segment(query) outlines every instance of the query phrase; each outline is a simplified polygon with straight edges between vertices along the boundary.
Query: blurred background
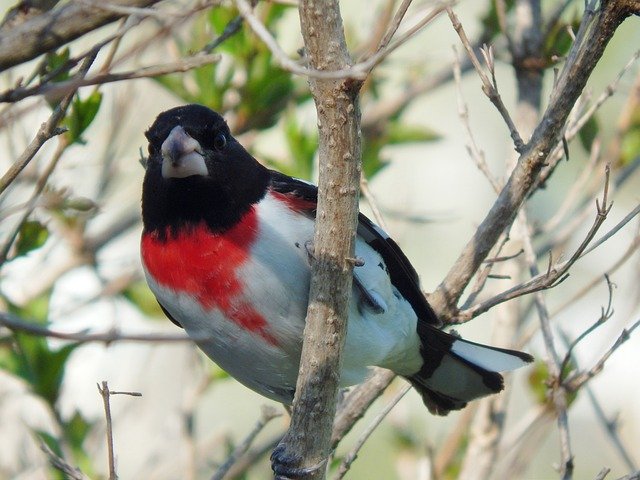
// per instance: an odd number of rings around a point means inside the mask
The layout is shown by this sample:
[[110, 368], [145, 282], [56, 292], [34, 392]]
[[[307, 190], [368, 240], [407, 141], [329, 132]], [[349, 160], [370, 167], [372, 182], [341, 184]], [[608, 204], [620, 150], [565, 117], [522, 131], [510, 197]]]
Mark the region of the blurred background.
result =
[[[118, 336], [167, 334], [178, 338], [182, 332], [165, 318], [145, 284], [139, 258], [141, 184], [146, 143], [143, 133], [162, 110], [185, 103], [203, 103], [224, 114], [237, 138], [264, 164], [298, 177], [316, 181], [315, 111], [306, 80], [281, 69], [264, 43], [236, 19], [239, 13], [228, 2], [164, 1], [147, 10], [127, 10], [127, 18], [98, 29], [65, 46], [0, 74], [3, 93], [21, 84], [66, 82], [71, 74], [59, 69], [111, 35], [118, 37], [100, 49], [87, 77], [107, 72], [133, 72], [152, 65], [178, 65], [236, 26], [240, 29], [214, 48], [221, 60], [183, 72], [83, 87], [73, 98], [62, 123], [69, 131], [46, 142], [25, 169], [0, 193], [1, 309], [27, 322], [56, 332], [109, 333]], [[263, 404], [283, 414], [269, 422], [252, 444], [267, 451], [243, 470], [236, 464], [238, 478], [269, 479], [268, 447], [285, 431], [288, 417], [282, 408], [233, 381], [186, 340], [81, 342], [32, 335], [24, 331], [0, 327], [0, 478], [62, 478], [41, 448], [41, 441], [91, 478], [108, 478], [105, 411], [97, 385], [106, 380], [111, 391], [138, 392], [143, 396], [113, 395], [110, 400], [117, 471], [121, 479], [209, 478], [260, 419]], [[366, 82], [361, 97], [364, 146], [363, 159], [368, 188], [361, 208], [372, 217], [376, 211], [419, 272], [425, 292], [436, 289], [497, 196], [468, 151], [469, 140], [460, 101], [468, 111], [468, 126], [494, 177], [502, 179], [515, 154], [506, 124], [481, 90], [480, 78], [469, 66], [458, 37], [444, 13], [383, 60]], [[596, 239], [606, 233], [638, 205], [640, 140], [640, 68], [633, 62], [579, 134], [568, 142], [569, 159], [560, 161], [549, 181], [528, 200], [527, 211], [540, 266], [544, 272], [551, 251], [554, 262], [570, 258], [596, 217], [595, 198], [602, 198], [605, 163], [611, 163], [610, 213]], [[587, 372], [639, 316], [638, 222], [635, 218], [573, 266], [569, 279], [545, 293], [559, 352], [599, 318], [610, 300], [605, 272], [613, 284], [611, 318], [576, 346], [569, 367]], [[638, 469], [640, 436], [640, 336], [636, 334], [616, 350], [596, 377], [569, 399], [569, 421], [577, 478], [593, 478], [608, 466], [614, 479]], [[457, 478], [462, 468], [475, 407], [442, 418], [430, 416], [417, 395], [411, 390], [388, 415], [360, 452], [346, 478], [414, 479]], [[507, 417], [492, 478], [556, 478], [560, 453], [555, 416], [546, 396], [546, 355], [531, 297], [515, 300], [509, 311], [518, 321], [510, 344], [535, 355], [537, 364], [511, 377]], [[0, 105], [0, 165], [3, 175], [20, 156], [63, 97], [55, 88]], [[494, 1], [462, 0], [454, 7], [472, 43], [494, 44], [498, 89], [509, 111], [518, 110], [514, 72]], [[574, 119], [597, 102], [640, 46], [639, 19], [631, 17], [619, 29], [590, 80]], [[343, 1], [344, 26], [354, 59], [373, 51], [391, 16], [395, 1]], [[548, 30], [541, 52], [547, 62], [541, 100], [544, 109], [553, 84], [555, 64], [560, 68], [584, 9], [584, 2], [568, 1]], [[255, 12], [287, 54], [296, 59], [302, 44], [295, 1], [261, 2]], [[397, 379], [341, 444], [335, 456], [338, 465], [366, 427], [404, 384]], [[493, 343], [502, 318], [493, 310], [456, 329], [468, 339]], [[520, 278], [489, 278], [478, 299], [486, 299], [529, 277], [528, 269], [519, 268]], [[400, 36], [434, 10], [432, 2], [415, 0], [400, 28]], [[505, 1], [507, 26], [518, 24], [515, 2]], [[546, 22], [558, 8], [558, 2], [541, 2]], [[451, 78], [457, 56], [463, 72], [460, 83]], [[520, 250], [516, 235], [504, 252]], [[0, 4], [7, 13], [15, 3], [3, 0]]]

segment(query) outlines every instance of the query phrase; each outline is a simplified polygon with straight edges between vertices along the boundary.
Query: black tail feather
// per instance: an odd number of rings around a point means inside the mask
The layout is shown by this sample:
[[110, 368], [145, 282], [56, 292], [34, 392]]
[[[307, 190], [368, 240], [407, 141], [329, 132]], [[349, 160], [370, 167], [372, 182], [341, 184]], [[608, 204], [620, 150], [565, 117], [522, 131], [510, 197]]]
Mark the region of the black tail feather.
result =
[[499, 392], [504, 388], [504, 380], [498, 371], [513, 370], [533, 360], [531, 356], [521, 352], [486, 346], [467, 341], [437, 329], [419, 320], [418, 325], [418, 334], [421, 340], [421, 354], [424, 362], [420, 370], [407, 378], [420, 394], [430, 412], [439, 415], [446, 415], [452, 410], [463, 409], [469, 401], [480, 397]]

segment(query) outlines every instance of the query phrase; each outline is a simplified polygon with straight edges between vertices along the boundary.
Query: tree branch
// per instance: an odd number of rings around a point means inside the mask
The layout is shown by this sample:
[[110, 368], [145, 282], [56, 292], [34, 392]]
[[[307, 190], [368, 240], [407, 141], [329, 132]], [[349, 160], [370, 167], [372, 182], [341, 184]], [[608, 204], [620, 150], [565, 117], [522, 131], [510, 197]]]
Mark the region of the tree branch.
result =
[[[32, 59], [43, 53], [50, 51], [102, 26], [130, 14], [125, 12], [102, 8], [98, 2], [80, 1], [70, 2], [25, 22], [13, 28], [0, 31], [0, 72]], [[111, 5], [126, 7], [145, 7], [155, 4], [159, 0], [110, 0]]]
[[611, 0], [603, 3], [602, 9], [592, 14], [587, 12], [582, 22], [584, 29], [590, 30], [582, 42], [574, 44], [553, 92], [551, 101], [529, 142], [525, 147], [511, 176], [492, 207], [469, 241], [441, 284], [429, 297], [430, 302], [445, 323], [455, 316], [456, 306], [465, 288], [502, 233], [513, 221], [520, 207], [534, 187], [535, 181], [544, 165], [549, 154], [560, 141], [563, 129], [570, 112], [607, 45], [618, 27], [637, 5], [632, 2], [623, 0]]
[[[359, 82], [351, 80], [327, 80], [311, 78], [309, 82], [316, 106], [319, 131], [319, 151], [320, 165], [319, 190], [309, 304], [304, 335], [304, 341], [290, 428], [272, 457], [276, 476], [291, 474], [291, 469], [310, 478], [319, 479], [324, 478], [336, 405], [336, 398], [340, 377], [342, 348], [344, 343], [352, 280], [353, 265], [348, 259], [353, 258], [358, 210], [358, 196], [361, 171], [360, 116], [358, 101]], [[338, 0], [312, 1], [300, 1], [299, 10], [302, 32], [311, 67], [316, 70], [331, 71], [349, 68], [351, 60], [347, 49]]]

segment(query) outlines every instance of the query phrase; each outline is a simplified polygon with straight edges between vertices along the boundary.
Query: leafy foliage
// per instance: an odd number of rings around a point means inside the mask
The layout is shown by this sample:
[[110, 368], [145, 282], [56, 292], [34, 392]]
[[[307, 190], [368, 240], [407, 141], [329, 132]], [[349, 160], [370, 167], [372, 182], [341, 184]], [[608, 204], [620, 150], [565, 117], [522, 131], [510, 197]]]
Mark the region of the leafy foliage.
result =
[[81, 136], [91, 124], [95, 118], [99, 110], [102, 100], [102, 93], [96, 90], [83, 100], [80, 95], [76, 94], [63, 124], [68, 128], [67, 134], [69, 143], [76, 143], [85, 144], [86, 142]]
[[35, 220], [31, 220], [24, 222], [20, 228], [16, 242], [16, 257], [24, 255], [44, 245], [44, 244], [49, 237], [49, 231], [43, 224]]

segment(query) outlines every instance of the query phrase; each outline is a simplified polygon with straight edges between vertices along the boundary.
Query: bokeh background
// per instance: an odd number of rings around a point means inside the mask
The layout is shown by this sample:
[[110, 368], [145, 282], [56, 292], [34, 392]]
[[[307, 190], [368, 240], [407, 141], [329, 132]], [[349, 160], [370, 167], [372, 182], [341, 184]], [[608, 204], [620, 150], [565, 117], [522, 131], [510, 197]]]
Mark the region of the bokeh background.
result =
[[[315, 179], [315, 113], [305, 80], [280, 70], [263, 44], [245, 29], [214, 50], [223, 56], [217, 65], [159, 78], [126, 81], [80, 89], [76, 114], [86, 125], [65, 149], [29, 219], [0, 274], [0, 301], [3, 309], [61, 332], [180, 333], [161, 313], [145, 285], [139, 260], [141, 163], [146, 147], [143, 133], [162, 110], [188, 102], [205, 103], [224, 112], [241, 142], [261, 161], [294, 175]], [[0, 478], [58, 478], [38, 444], [42, 438], [92, 478], [107, 478], [104, 408], [96, 384], [106, 380], [112, 390], [141, 392], [142, 397], [113, 396], [111, 400], [117, 468], [121, 479], [208, 478], [257, 422], [263, 404], [284, 410], [227, 377], [188, 342], [150, 342], [76, 343], [31, 337], [0, 328]], [[425, 292], [434, 290], [496, 198], [495, 193], [466, 150], [468, 141], [458, 107], [459, 93], [468, 107], [470, 127], [495, 176], [502, 177], [513, 150], [505, 123], [480, 89], [480, 81], [474, 71], [465, 71], [460, 85], [449, 79], [409, 99], [398, 114], [365, 130], [365, 166], [371, 192], [390, 232], [416, 266]], [[637, 333], [614, 353], [603, 370], [571, 403], [569, 415], [575, 459], [575, 478], [594, 478], [605, 465], [618, 477], [631, 472], [595, 412], [589, 395], [595, 396], [637, 466], [640, 461], [640, 340]], [[348, 474], [349, 478], [409, 479], [430, 478], [430, 461], [465, 413], [456, 412], [443, 419], [430, 416], [413, 390], [402, 399], [368, 441]], [[109, 69], [121, 71], [173, 61], [197, 51], [217, 36], [236, 13], [225, 4], [168, 0], [158, 5], [159, 15], [149, 17], [124, 35]], [[412, 88], [451, 68], [459, 40], [444, 14], [390, 56], [366, 85], [361, 102], [364, 122]], [[638, 91], [639, 64], [634, 62], [621, 79], [612, 97], [597, 111], [591, 132], [569, 144], [570, 159], [562, 162], [547, 185], [529, 200], [529, 214], [533, 224], [542, 225], [556, 214], [576, 180], [589, 164], [589, 150], [595, 138], [606, 158], [622, 114]], [[567, 280], [545, 294], [552, 313], [594, 279], [601, 278], [586, 295], [553, 316], [553, 326], [573, 339], [594, 322], [609, 299], [603, 274], [638, 237], [638, 220], [632, 220], [620, 232], [576, 264]], [[639, 315], [638, 254], [633, 254], [613, 275], [613, 317], [575, 349], [574, 366], [589, 369]], [[57, 99], [37, 96], [0, 107], [0, 165], [3, 173], [23, 151]], [[59, 147], [53, 138], [0, 198], [2, 242], [15, 230], [36, 183]], [[527, 459], [519, 478], [556, 478], [559, 447], [554, 417], [550, 414], [525, 433], [529, 443], [518, 453]], [[620, 28], [589, 82], [584, 102], [593, 102], [615, 78], [640, 45], [639, 19], [631, 18]], [[507, 462], [517, 429], [541, 403], [542, 377], [532, 374], [538, 366], [514, 374], [501, 460]], [[342, 5], [349, 45], [357, 55], [372, 47], [367, 43], [390, 2], [351, 1]], [[601, 164], [580, 194], [593, 206], [582, 219], [573, 208], [551, 232], [535, 240], [540, 248], [568, 225], [574, 232], [555, 254], [567, 258], [579, 244], [595, 216], [594, 198], [603, 188]], [[260, 4], [259, 13], [286, 52], [293, 57], [302, 45], [296, 9], [284, 1]], [[632, 167], [628, 179], [612, 191], [614, 205], [601, 233], [606, 232], [638, 204], [639, 176]], [[465, 0], [454, 7], [471, 39], [480, 37], [492, 16], [492, 2]], [[514, 75], [500, 35], [495, 35], [498, 88], [508, 108], [515, 109]], [[397, 379], [338, 449], [338, 458], [348, 452], [366, 425], [404, 383]], [[492, 311], [457, 329], [468, 339], [491, 341]], [[638, 161], [640, 141], [629, 138], [624, 153], [608, 159], [615, 173]], [[71, 56], [78, 55], [118, 28], [114, 23], [69, 44]], [[2, 91], [31, 74], [39, 59], [0, 74]], [[287, 414], [272, 421], [257, 437], [256, 446], [284, 431]], [[580, 19], [584, 2], [570, 2], [561, 19], [565, 26]], [[246, 473], [246, 479], [269, 478], [268, 454]], [[542, 360], [546, 353], [538, 332], [522, 348]], [[538, 319], [525, 298], [520, 309], [523, 327], [534, 328]], [[414, 2], [403, 31], [432, 6], [429, 2]], [[464, 447], [463, 443], [443, 478], [456, 478]], [[483, 297], [505, 290], [500, 279], [489, 280]], [[99, 52], [93, 70], [108, 62], [109, 47]], [[553, 70], [545, 74], [544, 105], [553, 83]], [[51, 64], [65, 58], [61, 48], [46, 60]], [[1, 1], [0, 8], [8, 11], [13, 2]], [[546, 13], [557, 2], [542, 2]]]

